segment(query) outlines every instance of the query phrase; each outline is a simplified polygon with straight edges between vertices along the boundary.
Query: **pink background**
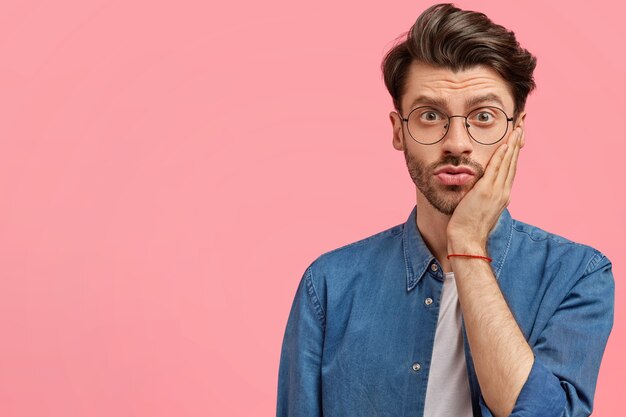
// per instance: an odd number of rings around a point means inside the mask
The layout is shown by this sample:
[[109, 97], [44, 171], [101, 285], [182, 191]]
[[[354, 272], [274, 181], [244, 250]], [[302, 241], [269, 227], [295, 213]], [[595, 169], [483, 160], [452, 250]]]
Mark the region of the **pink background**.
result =
[[[0, 14], [0, 416], [269, 416], [275, 413], [277, 370], [284, 327], [298, 281], [307, 265], [323, 252], [404, 222], [416, 200], [401, 152], [393, 150], [387, 114], [392, 108], [378, 68], [384, 52], [430, 3], [418, 1], [374, 2], [326, 0], [306, 3], [274, 0], [262, 2], [148, 1], [3, 1]], [[532, 0], [521, 3], [462, 1], [459, 6], [482, 11], [517, 33], [520, 42], [538, 56], [537, 91], [529, 98], [526, 136], [510, 210], [514, 217], [601, 249], [613, 262], [617, 293], [615, 324], [601, 369], [596, 397], [596, 416], [621, 416], [626, 365], [620, 354], [626, 347], [624, 271], [624, 128], [625, 112], [624, 7], [616, 2], [552, 2]]]

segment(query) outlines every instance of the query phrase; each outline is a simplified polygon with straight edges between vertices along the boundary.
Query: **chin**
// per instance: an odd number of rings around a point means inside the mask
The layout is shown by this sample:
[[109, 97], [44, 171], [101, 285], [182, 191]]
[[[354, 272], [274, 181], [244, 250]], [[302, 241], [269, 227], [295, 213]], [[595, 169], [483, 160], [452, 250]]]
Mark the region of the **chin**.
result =
[[466, 187], [462, 186], [453, 186], [446, 186], [446, 190], [425, 196], [429, 202], [435, 209], [441, 213], [449, 216], [453, 214], [456, 208], [462, 199], [469, 190], [465, 189]]
[[434, 207], [441, 213], [450, 216], [453, 214], [456, 209], [458, 205], [458, 201], [453, 201], [451, 202], [447, 202], [443, 204], [438, 204], [438, 205]]

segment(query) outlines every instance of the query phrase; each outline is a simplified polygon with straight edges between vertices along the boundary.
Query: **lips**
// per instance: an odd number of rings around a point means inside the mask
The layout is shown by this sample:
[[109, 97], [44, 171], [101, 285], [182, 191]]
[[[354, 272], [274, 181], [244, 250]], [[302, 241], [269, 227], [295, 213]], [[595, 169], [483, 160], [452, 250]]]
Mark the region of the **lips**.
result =
[[474, 170], [469, 167], [465, 166], [458, 166], [446, 165], [435, 170], [433, 175], [437, 175], [443, 173], [452, 175], [463, 174], [475, 175]]
[[442, 184], [447, 185], [463, 185], [471, 181], [475, 175], [475, 171], [470, 168], [465, 166], [458, 166], [446, 165], [435, 170], [434, 174], [439, 180]]

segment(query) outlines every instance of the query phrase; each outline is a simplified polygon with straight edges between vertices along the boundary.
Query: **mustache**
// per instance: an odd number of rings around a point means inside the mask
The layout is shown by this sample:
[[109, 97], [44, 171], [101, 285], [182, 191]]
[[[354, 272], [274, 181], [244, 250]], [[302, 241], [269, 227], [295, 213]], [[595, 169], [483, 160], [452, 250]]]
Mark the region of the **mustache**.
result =
[[446, 155], [435, 163], [431, 164], [429, 168], [433, 171], [438, 168], [442, 166], [448, 165], [457, 166], [468, 166], [472, 168], [477, 173], [477, 177], [481, 177], [484, 173], [484, 168], [479, 164], [468, 157], [464, 155], [459, 156], [457, 155]]

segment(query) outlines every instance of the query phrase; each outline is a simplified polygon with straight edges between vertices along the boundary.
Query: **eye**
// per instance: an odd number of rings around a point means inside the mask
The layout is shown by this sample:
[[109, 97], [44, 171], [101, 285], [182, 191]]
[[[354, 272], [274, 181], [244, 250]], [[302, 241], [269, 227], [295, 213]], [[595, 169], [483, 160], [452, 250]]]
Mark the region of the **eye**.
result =
[[474, 125], [477, 127], [487, 127], [499, 122], [499, 119], [502, 119], [502, 117], [496, 109], [488, 108], [482, 108], [474, 111], [469, 115], [468, 120], [469, 123]]
[[425, 123], [434, 123], [442, 121], [444, 118], [442, 114], [436, 110], [431, 108], [428, 108], [424, 109], [419, 112], [419, 116], [420, 122]]
[[476, 114], [476, 118], [475, 116], [476, 121], [483, 123], [487, 123], [493, 120], [493, 115], [487, 112], [483, 111]]
[[437, 120], [437, 115], [435, 112], [429, 111], [422, 114], [422, 118], [429, 121], [436, 120]]

